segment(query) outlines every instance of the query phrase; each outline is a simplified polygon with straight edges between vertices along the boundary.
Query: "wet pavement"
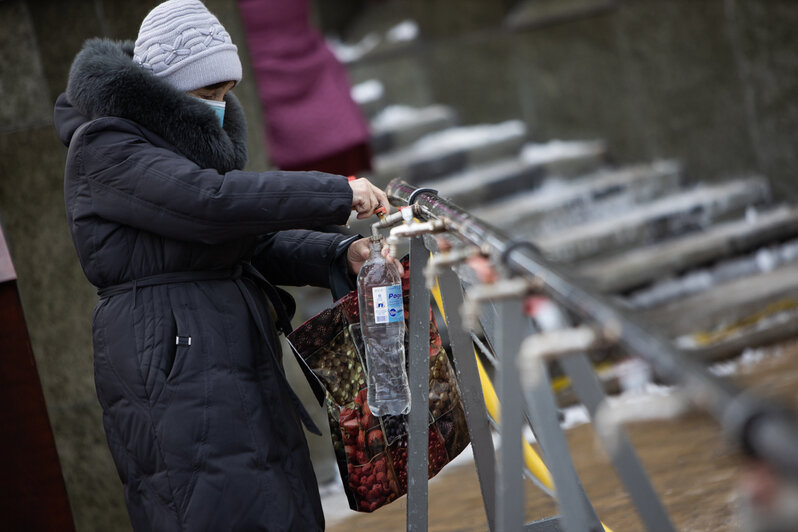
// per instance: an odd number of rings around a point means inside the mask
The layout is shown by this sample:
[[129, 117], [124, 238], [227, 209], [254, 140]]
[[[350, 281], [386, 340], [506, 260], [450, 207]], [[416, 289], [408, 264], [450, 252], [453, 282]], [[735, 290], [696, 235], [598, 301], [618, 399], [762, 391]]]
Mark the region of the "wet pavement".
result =
[[[701, 412], [691, 411], [676, 419], [637, 422], [626, 426], [627, 432], [677, 530], [684, 531], [728, 532], [740, 530], [738, 480], [746, 465], [745, 459], [737, 449], [725, 440], [716, 422]], [[566, 432], [576, 469], [592, 503], [603, 522], [615, 532], [645, 530], [590, 425], [579, 425]], [[485, 532], [487, 525], [473, 462], [450, 465], [429, 484], [429, 532]], [[745, 363], [731, 363], [722, 367], [733, 381], [764, 396], [798, 408], [798, 341], [750, 353]], [[406, 526], [406, 496], [371, 514], [350, 513], [352, 517], [328, 519], [328, 532], [343, 532], [353, 530], [382, 531], [403, 531]], [[528, 481], [525, 486], [526, 514], [527, 522], [557, 515], [556, 503]]]

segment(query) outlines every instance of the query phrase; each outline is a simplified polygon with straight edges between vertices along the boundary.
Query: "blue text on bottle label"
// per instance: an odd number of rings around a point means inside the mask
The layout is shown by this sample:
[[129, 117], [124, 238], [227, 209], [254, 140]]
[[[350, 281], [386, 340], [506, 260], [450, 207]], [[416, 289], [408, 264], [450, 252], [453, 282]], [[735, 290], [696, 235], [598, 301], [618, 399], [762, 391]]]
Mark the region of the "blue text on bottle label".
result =
[[375, 323], [388, 323], [402, 321], [404, 318], [402, 292], [400, 283], [395, 285], [376, 287], [372, 288]]

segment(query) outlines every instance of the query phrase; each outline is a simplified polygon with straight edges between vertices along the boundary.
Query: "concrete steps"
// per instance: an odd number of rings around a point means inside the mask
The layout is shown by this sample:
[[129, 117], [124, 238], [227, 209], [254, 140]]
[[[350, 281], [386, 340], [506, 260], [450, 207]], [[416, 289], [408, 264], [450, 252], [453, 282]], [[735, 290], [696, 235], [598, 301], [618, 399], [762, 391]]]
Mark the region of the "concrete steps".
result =
[[[631, 166], [618, 169], [603, 169], [572, 179], [552, 179], [540, 189], [520, 192], [503, 200], [483, 203], [472, 211], [475, 215], [491, 222], [498, 227], [523, 231], [532, 236], [547, 232], [553, 232], [604, 216], [609, 216], [618, 212], [618, 208], [648, 201], [676, 191], [682, 184], [681, 166], [676, 161], [660, 161], [649, 164]], [[559, 178], [572, 176], [559, 174]]]
[[469, 167], [487, 163], [518, 154], [526, 141], [526, 128], [522, 121], [515, 120], [496, 124], [455, 127], [423, 136], [408, 146], [391, 152], [376, 156], [374, 160], [374, 170], [375, 182], [382, 187], [393, 178], [400, 177], [411, 183], [418, 183], [463, 170]]
[[382, 83], [377, 80], [368, 80], [353, 86], [351, 91], [352, 99], [356, 102], [367, 118], [371, 119], [377, 115], [386, 105], [386, 98], [385, 89]]
[[421, 182], [425, 186], [438, 190], [439, 194], [466, 208], [473, 208], [476, 215], [480, 208], [502, 204], [501, 200], [513, 195], [526, 193], [534, 195], [536, 190], [544, 180], [553, 177], [571, 178], [590, 170], [594, 170], [603, 165], [606, 154], [603, 142], [582, 142], [557, 143], [560, 155], [543, 157], [542, 153], [546, 151], [553, 154], [548, 145], [525, 144], [519, 154], [486, 164], [473, 166], [435, 180]]
[[[674, 160], [659, 160], [618, 167], [610, 164], [606, 145], [601, 140], [529, 142], [524, 124], [519, 121], [458, 126], [456, 112], [443, 104], [418, 108], [388, 104], [378, 85], [365, 85], [359, 102], [372, 123], [375, 183], [383, 187], [396, 176], [416, 185], [429, 187], [486, 222], [515, 237], [535, 242], [548, 258], [565, 264], [597, 289], [618, 299], [619, 304], [640, 310], [659, 330], [683, 343], [696, 331], [708, 331], [766, 308], [786, 295], [798, 294], [798, 282], [791, 277], [798, 262], [798, 206], [772, 206], [768, 180], [758, 176], [711, 182], [686, 180], [681, 164]], [[697, 355], [708, 360], [735, 354], [750, 342], [768, 342], [798, 330], [798, 312], [783, 328], [763, 327], [715, 343], [688, 345]], [[369, 228], [355, 221], [352, 227], [362, 233]]]
[[457, 117], [455, 112], [452, 108], [442, 105], [436, 105], [420, 108], [397, 105], [393, 105], [384, 108], [372, 118], [371, 123], [372, 135], [371, 144], [373, 152], [378, 155], [408, 146], [425, 135], [453, 127], [457, 125]]
[[731, 219], [744, 213], [748, 207], [766, 204], [770, 196], [769, 186], [764, 178], [755, 177], [713, 185], [703, 185], [650, 202], [632, 206], [613, 216], [597, 220], [589, 220], [576, 226], [539, 235], [534, 240], [553, 260], [572, 263], [609, 255], [632, 248], [703, 229], [718, 221]]
[[783, 206], [749, 217], [745, 217], [712, 226], [706, 230], [662, 243], [633, 249], [628, 252], [587, 262], [579, 272], [604, 293], [623, 292], [663, 279], [676, 278], [681, 274], [747, 253], [755, 253], [767, 244], [798, 238], [798, 207]]
[[798, 302], [798, 264], [794, 263], [774, 271], [742, 277], [652, 309], [640, 311], [646, 320], [672, 338], [692, 333], [709, 331], [740, 321], [761, 311], [769, 305], [778, 301]]

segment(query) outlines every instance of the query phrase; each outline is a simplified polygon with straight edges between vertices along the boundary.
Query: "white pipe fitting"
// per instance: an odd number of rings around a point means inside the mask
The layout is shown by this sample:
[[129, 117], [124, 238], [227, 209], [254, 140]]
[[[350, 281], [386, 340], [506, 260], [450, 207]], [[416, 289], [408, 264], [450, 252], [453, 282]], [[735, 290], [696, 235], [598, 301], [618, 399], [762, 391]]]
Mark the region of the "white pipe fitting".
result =
[[526, 388], [539, 386], [543, 378], [543, 374], [546, 370], [546, 361], [556, 358], [576, 353], [589, 351], [603, 345], [603, 336], [590, 327], [586, 326], [575, 327], [538, 333], [527, 337], [522, 343], [518, 360], [518, 368], [522, 385]]
[[538, 290], [542, 285], [538, 279], [529, 279], [522, 277], [515, 277], [498, 281], [494, 283], [476, 285], [468, 289], [467, 293], [460, 310], [464, 326], [475, 331], [479, 325], [479, 307], [482, 302], [489, 300], [516, 298], [521, 298]]

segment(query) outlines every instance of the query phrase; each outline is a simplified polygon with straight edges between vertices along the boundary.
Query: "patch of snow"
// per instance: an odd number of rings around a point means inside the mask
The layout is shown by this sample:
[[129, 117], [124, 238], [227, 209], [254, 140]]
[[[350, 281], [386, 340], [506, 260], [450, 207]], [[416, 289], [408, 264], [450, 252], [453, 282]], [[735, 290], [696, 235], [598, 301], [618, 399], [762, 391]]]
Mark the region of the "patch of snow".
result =
[[728, 377], [737, 373], [740, 368], [740, 363], [736, 360], [724, 360], [723, 362], [719, 362], [712, 364], [709, 368], [709, 372], [720, 377]]
[[[453, 467], [456, 467], [462, 465], [466, 465], [473, 462], [474, 458], [472, 445], [470, 443], [462, 452], [445, 466], [437, 476], [429, 480], [431, 482], [440, 477]], [[501, 447], [501, 437], [498, 433], [491, 431], [491, 437], [494, 448], [497, 449]]]
[[527, 423], [523, 428], [522, 434], [522, 438], [526, 441], [531, 444], [536, 442], [536, 437], [531, 428]]
[[763, 348], [746, 348], [739, 357], [726, 361], [719, 362], [714, 364], [709, 367], [709, 371], [717, 376], [726, 377], [736, 374], [741, 371], [757, 364], [769, 356], [780, 356], [781, 352], [777, 349], [767, 350]]
[[760, 218], [760, 214], [757, 208], [753, 206], [749, 206], [745, 211], [745, 220], [750, 223], [754, 223]]
[[416, 121], [421, 111], [420, 109], [404, 105], [395, 105], [386, 106], [372, 121], [372, 127], [379, 129], [388, 129], [394, 127], [398, 127]]
[[386, 40], [389, 42], [405, 42], [414, 40], [418, 37], [419, 31], [418, 24], [412, 20], [406, 20], [391, 28], [386, 33]]
[[707, 290], [713, 286], [715, 281], [711, 273], [704, 270], [688, 273], [679, 279], [668, 279], [658, 282], [649, 288], [638, 291], [626, 298], [626, 303], [634, 308], [641, 309], [650, 308], [689, 294]]
[[441, 196], [447, 196], [466, 190], [488, 185], [495, 181], [505, 179], [507, 175], [522, 169], [522, 164], [515, 158], [510, 159], [503, 159], [499, 161], [470, 166], [463, 170], [431, 181], [425, 181], [424, 185], [438, 190]]
[[736, 360], [732, 360], [728, 361], [724, 361], [720, 362], [714, 364], [708, 368], [711, 373], [719, 377], [727, 377], [736, 374], [739, 368], [739, 362]]
[[701, 347], [692, 334], [678, 336], [674, 341], [674, 345], [678, 348], [684, 350], [696, 349]]
[[369, 102], [376, 101], [382, 98], [384, 94], [384, 86], [379, 80], [368, 80], [352, 87], [351, 93], [354, 101], [359, 104], [363, 104]]
[[526, 126], [521, 120], [510, 120], [497, 124], [493, 124], [457, 127], [424, 136], [413, 145], [412, 150], [420, 154], [432, 154], [464, 150], [468, 150], [474, 147], [526, 135]]
[[652, 370], [650, 365], [644, 360], [638, 357], [631, 357], [616, 364], [613, 369], [619, 381], [621, 389], [625, 392], [640, 392], [645, 390], [647, 384], [651, 382], [652, 376]]
[[740, 367], [747, 367], [755, 365], [762, 361], [770, 354], [776, 356], [780, 356], [781, 352], [780, 349], [775, 349], [768, 351], [763, 348], [746, 348], [739, 359]]
[[432, 105], [421, 108], [394, 104], [384, 108], [372, 119], [371, 124], [373, 130], [380, 131], [385, 131], [395, 129], [400, 129], [409, 126], [435, 122], [438, 121], [449, 120], [453, 121], [454, 117], [454, 112], [448, 107], [441, 105]]
[[798, 260], [798, 240], [793, 240], [788, 242], [781, 246], [780, 251], [780, 258], [786, 263], [792, 262]]
[[340, 475], [336, 473], [336, 479], [319, 487], [319, 491], [325, 520], [327, 526], [331, 526], [356, 514], [349, 506]]
[[635, 292], [626, 298], [626, 303], [635, 308], [650, 308], [664, 304], [675, 299], [704, 291], [727, 282], [747, 276], [770, 272], [778, 268], [798, 260], [798, 240], [792, 240], [780, 245], [763, 247], [751, 253], [723, 261], [712, 267], [696, 270], [679, 277], [660, 281], [651, 286]]
[[369, 33], [356, 43], [352, 44], [345, 43], [338, 38], [330, 37], [327, 38], [327, 44], [338, 60], [344, 63], [349, 63], [357, 61], [367, 54], [379, 45], [381, 38], [377, 35], [373, 33]]
[[564, 418], [560, 426], [565, 430], [584, 424], [590, 423], [590, 417], [586, 407], [580, 404], [563, 409], [562, 411]]
[[553, 161], [572, 158], [583, 157], [587, 155], [603, 153], [606, 149], [602, 141], [569, 141], [553, 140], [543, 144], [533, 143], [529, 143], [524, 146], [521, 155], [522, 159], [529, 164], [545, 164]]
[[763, 248], [755, 253], [755, 262], [761, 272], [769, 272], [776, 268], [778, 262], [778, 258], [774, 256], [772, 249]]
[[582, 249], [598, 248], [612, 244], [626, 244], [636, 238], [641, 238], [651, 231], [659, 224], [667, 223], [669, 233], [679, 234], [685, 224], [694, 230], [698, 227], [704, 227], [721, 213], [728, 212], [729, 206], [740, 206], [762, 196], [766, 189], [766, 182], [760, 178], [751, 178], [710, 186], [702, 186], [664, 197], [655, 201], [636, 206], [613, 217], [599, 220], [591, 220], [583, 224], [537, 238], [539, 244], [545, 248], [551, 248], [560, 260], [569, 260]]

